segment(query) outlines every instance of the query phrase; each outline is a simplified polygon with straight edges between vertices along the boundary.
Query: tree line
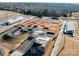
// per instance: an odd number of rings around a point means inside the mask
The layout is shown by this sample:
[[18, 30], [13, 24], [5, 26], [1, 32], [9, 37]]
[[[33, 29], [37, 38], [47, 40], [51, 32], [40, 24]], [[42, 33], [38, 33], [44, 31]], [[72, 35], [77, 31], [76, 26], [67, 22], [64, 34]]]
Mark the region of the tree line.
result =
[[[0, 7], [0, 10], [5, 10], [12, 11], [20, 13], [27, 15], [32, 15], [40, 17], [44, 16], [55, 17], [61, 17], [59, 16], [67, 17], [68, 13], [70, 14], [69, 17], [70, 15], [71, 17], [71, 12], [67, 10], [54, 9], [53, 8], [49, 9], [51, 8], [47, 9], [49, 8], [44, 8], [32, 9], [28, 8], [30, 9], [25, 9], [13, 7]], [[69, 12], [70, 12], [70, 13], [69, 13]]]

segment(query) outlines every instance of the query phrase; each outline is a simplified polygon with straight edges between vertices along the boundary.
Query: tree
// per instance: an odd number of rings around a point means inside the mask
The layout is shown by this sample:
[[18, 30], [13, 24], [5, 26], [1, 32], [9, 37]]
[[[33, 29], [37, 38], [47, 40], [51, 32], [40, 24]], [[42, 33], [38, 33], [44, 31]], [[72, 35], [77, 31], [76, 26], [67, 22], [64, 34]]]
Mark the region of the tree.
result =
[[31, 10], [30, 9], [26, 11], [25, 14], [29, 14], [27, 15], [31, 14]]
[[48, 14], [48, 10], [46, 8], [43, 12], [43, 16], [47, 16]]

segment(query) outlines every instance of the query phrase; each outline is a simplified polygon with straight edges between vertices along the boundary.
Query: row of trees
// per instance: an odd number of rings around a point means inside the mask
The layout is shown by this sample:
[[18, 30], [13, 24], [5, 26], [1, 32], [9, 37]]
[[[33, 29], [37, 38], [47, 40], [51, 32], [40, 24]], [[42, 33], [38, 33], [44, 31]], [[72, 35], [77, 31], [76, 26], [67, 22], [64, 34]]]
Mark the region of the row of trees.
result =
[[45, 16], [55, 17], [59, 17], [62, 16], [67, 17], [68, 13], [69, 13], [71, 17], [71, 12], [70, 14], [68, 10], [64, 10], [54, 9], [43, 8], [33, 9], [25, 9], [13, 7], [0, 7], [0, 10], [4, 10], [13, 11], [20, 13], [27, 14], [28, 15], [32, 15], [40, 17]]
[[53, 10], [44, 9], [40, 10], [42, 9], [37, 10], [36, 8], [36, 10], [34, 9], [35, 10], [29, 9], [25, 10], [16, 11], [18, 12], [29, 15], [32, 15], [40, 17], [44, 16], [57, 17], [64, 16], [62, 17], [67, 17], [68, 13], [68, 11], [66, 10], [57, 10], [51, 9]]

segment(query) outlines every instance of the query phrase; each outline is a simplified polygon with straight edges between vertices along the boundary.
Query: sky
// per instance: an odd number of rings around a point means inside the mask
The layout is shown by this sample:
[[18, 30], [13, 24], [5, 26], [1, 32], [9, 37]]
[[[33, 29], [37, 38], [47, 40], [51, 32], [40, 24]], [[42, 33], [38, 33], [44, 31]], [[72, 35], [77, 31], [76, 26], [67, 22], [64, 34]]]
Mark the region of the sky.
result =
[[53, 2], [58, 3], [79, 3], [79, 0], [0, 0], [0, 2], [44, 2], [55, 3]]

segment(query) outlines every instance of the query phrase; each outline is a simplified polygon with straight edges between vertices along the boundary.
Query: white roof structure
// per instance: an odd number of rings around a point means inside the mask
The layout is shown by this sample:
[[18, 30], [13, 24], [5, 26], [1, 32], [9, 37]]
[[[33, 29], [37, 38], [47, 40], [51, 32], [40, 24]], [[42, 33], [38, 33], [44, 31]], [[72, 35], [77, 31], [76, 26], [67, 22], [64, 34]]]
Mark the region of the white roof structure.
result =
[[7, 20], [8, 23], [11, 24], [21, 21], [25, 19], [28, 19], [34, 16], [25, 15], [20, 16], [15, 18], [12, 18]]
[[24, 17], [20, 16], [16, 18], [7, 19], [9, 20], [6, 21], [10, 24], [20, 21], [24, 19]]
[[35, 42], [40, 44], [44, 44], [48, 42], [50, 39], [49, 37], [43, 36], [40, 37], [39, 35], [37, 38], [36, 36]]
[[66, 27], [67, 25], [66, 31], [70, 31], [75, 30], [75, 26], [74, 22], [70, 22], [72, 21], [65, 23], [67, 24]]

